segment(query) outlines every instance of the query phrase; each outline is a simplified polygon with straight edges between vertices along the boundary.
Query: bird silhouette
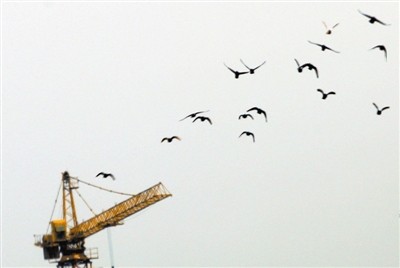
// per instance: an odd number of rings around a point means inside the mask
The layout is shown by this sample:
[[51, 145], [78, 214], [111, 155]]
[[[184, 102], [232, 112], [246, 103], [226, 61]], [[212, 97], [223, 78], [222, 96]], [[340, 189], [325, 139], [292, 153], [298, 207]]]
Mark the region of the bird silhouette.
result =
[[240, 75], [246, 74], [250, 72], [242, 72], [236, 71], [232, 69], [229, 67], [224, 63], [224, 64], [230, 71], [234, 73], [236, 79], [238, 79]]
[[177, 136], [173, 136], [169, 138], [168, 137], [164, 137], [161, 141], [161, 143], [165, 141], [167, 141], [169, 143], [173, 141], [175, 139], [179, 140], [180, 142], [181, 138]]
[[388, 26], [391, 24], [387, 24], [379, 20], [375, 17], [368, 15], [364, 13], [359, 10], [358, 11], [358, 12], [368, 18], [369, 18], [369, 22], [372, 24], [376, 22], [377, 22], [383, 25]]
[[310, 41], [307, 41], [310, 43], [321, 47], [321, 50], [324, 51], [327, 49], [328, 50], [330, 50], [336, 53], [340, 53], [341, 52], [332, 49], [322, 44], [315, 43]]
[[300, 74], [302, 71], [302, 69], [297, 59], [294, 59], [298, 67], [297, 69]]
[[209, 117], [200, 116], [196, 117], [193, 121], [194, 122], [199, 119], [203, 122], [204, 121], [208, 121], [211, 125], [212, 123], [212, 122], [210, 118]]
[[339, 23], [335, 24], [332, 28], [329, 28], [323, 20], [322, 22], [324, 25], [327, 31], [326, 34], [328, 35], [332, 34], [332, 30], [339, 25]]
[[315, 66], [310, 63], [308, 63], [301, 65], [299, 63], [296, 58], [295, 61], [298, 67], [297, 69], [299, 73], [301, 73], [303, 69], [307, 67], [310, 70], [314, 70], [316, 74], [317, 78], [319, 78], [318, 70]]
[[378, 45], [376, 46], [371, 48], [370, 50], [378, 48], [379, 50], [384, 51], [384, 53], [386, 61], [387, 61], [387, 51], [384, 45]]
[[201, 113], [208, 112], [209, 110], [205, 111], [201, 111], [190, 114], [183, 118], [184, 119], [182, 119], [178, 121], [183, 121], [185, 119], [190, 117], [193, 118], [197, 116], [197, 115]]
[[254, 68], [251, 68], [246, 65], [242, 60], [241, 58], [240, 60], [244, 66], [248, 69], [249, 69], [250, 74], [254, 74], [255, 70], [256, 70], [260, 67], [266, 63], [266, 61], [265, 61], [261, 64]]
[[389, 106], [383, 107], [385, 108], [379, 109], [378, 106], [374, 103], [372, 104], [376, 107], [377, 111], [377, 115], [381, 115], [382, 114], [382, 110], [383, 111], [390, 108]]
[[254, 108], [250, 108], [250, 109], [246, 111], [248, 112], [255, 111], [259, 114], [263, 114], [265, 118], [265, 119], [267, 123], [267, 115], [265, 111], [257, 107], [252, 107]]
[[114, 181], [115, 179], [116, 178], [112, 175], [114, 174], [101, 172], [97, 174], [96, 177], [101, 176], [103, 176], [103, 178], [111, 177]]
[[248, 131], [244, 131], [240, 134], [239, 138], [244, 134], [248, 136], [252, 136], [253, 140], [254, 143], [255, 141], [255, 137], [253, 133]]
[[327, 93], [323, 92], [323, 90], [321, 89], [317, 89], [317, 91], [322, 93], [322, 99], [326, 99], [328, 96], [329, 95], [335, 95], [336, 93], [332, 91]]
[[310, 63], [305, 63], [307, 64], [303, 64], [301, 67], [302, 69], [306, 67], [308, 67], [309, 70], [314, 70], [316, 74], [316, 77], [319, 78], [318, 70], [314, 65]]
[[245, 118], [249, 117], [254, 120], [253, 116], [250, 114], [241, 114], [241, 116], [240, 114], [238, 118], [239, 120], [243, 118], [243, 119], [247, 119]]

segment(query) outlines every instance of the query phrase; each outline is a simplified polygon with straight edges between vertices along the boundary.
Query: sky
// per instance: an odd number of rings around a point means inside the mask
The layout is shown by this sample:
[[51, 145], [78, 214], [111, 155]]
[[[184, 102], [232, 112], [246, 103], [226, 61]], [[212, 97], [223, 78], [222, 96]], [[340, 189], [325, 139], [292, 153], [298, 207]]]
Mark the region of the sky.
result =
[[[34, 246], [34, 234], [45, 234], [55, 205], [54, 219], [61, 217], [61, 202], [55, 202], [62, 172], [108, 189], [136, 194], [160, 182], [174, 195], [124, 220], [124, 224], [111, 229], [114, 266], [301, 266], [308, 267], [345, 266], [399, 266], [399, 4], [394, 2], [120, 2], [2, 2], [1, 181], [1, 265], [5, 267], [55, 267], [43, 259], [42, 249]], [[127, 198], [80, 184], [79, 192], [97, 214]], [[86, 239], [86, 247], [98, 248], [100, 257], [93, 261], [94, 267], [110, 267], [108, 233], [104, 230]], [[240, 58], [251, 68], [267, 62], [252, 74], [246, 74], [237, 79], [223, 64], [240, 71], [247, 71]], [[76, 194], [78, 221], [88, 219], [93, 215]], [[212, 123], [180, 119], [196, 111], [205, 111]], [[252, 111], [253, 119], [237, 119], [251, 107], [259, 107], [267, 113], [268, 121]], [[318, 68], [319, 78], [306, 68], [299, 74], [294, 58], [302, 64], [311, 63]], [[392, 25], [371, 24], [358, 10]], [[100, 171], [113, 173], [116, 180], [95, 178]], [[324, 51], [307, 41], [324, 44], [340, 52]], [[337, 92], [325, 100], [317, 89]], [[174, 136], [182, 138], [169, 143], [161, 143], [161, 138]], [[379, 115], [373, 104], [391, 107]], [[388, 55], [386, 62], [383, 52], [371, 47], [385, 45]], [[329, 26], [339, 24], [328, 36], [322, 20]], [[255, 134], [255, 142], [248, 136], [238, 137], [245, 130]]]

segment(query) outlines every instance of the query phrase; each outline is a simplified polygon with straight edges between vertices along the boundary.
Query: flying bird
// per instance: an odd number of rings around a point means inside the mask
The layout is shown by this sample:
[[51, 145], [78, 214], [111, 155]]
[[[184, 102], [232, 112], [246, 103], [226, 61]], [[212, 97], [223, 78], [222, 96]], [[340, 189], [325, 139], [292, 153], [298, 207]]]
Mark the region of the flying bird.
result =
[[374, 103], [372, 104], [376, 107], [377, 111], [377, 115], [381, 115], [382, 114], [382, 110], [383, 111], [390, 108], [389, 106], [383, 107], [385, 108], [379, 109], [378, 106]]
[[252, 136], [253, 140], [253, 142], [255, 142], [255, 138], [254, 134], [248, 131], [244, 131], [240, 134], [239, 138], [244, 134], [248, 136]]
[[246, 111], [248, 112], [255, 111], [259, 114], [263, 114], [265, 118], [265, 119], [267, 123], [267, 115], [265, 111], [257, 107], [252, 107], [254, 108], [250, 108], [250, 109]]
[[185, 119], [191, 117], [189, 118], [193, 118], [196, 117], [198, 114], [210, 111], [208, 110], [206, 111], [201, 111], [190, 114], [183, 118], [184, 119], [182, 119], [178, 121], [183, 121]]
[[239, 115], [239, 119], [238, 117], [239, 120], [243, 118], [243, 119], [247, 119], [245, 118], [249, 117], [254, 120], [253, 116], [250, 114], [243, 114]]
[[300, 74], [302, 71], [302, 69], [297, 59], [294, 59], [298, 67], [297, 69]]
[[384, 51], [384, 53], [386, 61], [387, 61], [387, 51], [384, 45], [378, 45], [376, 46], [371, 48], [370, 50], [378, 48], [379, 50]]
[[240, 75], [246, 74], [250, 72], [242, 72], [236, 71], [232, 69], [229, 67], [224, 63], [224, 64], [230, 71], [234, 73], [235, 77], [235, 79], [238, 79]]
[[358, 10], [360, 14], [364, 15], [365, 17], [369, 18], [369, 22], [372, 24], [376, 22], [377, 22], [383, 25], [388, 26], [391, 24], [387, 24], [379, 20], [375, 17], [368, 15], [364, 13], [359, 10]]
[[336, 53], [340, 53], [341, 52], [332, 49], [322, 44], [315, 43], [310, 41], [307, 41], [310, 43], [321, 47], [321, 50], [324, 51], [327, 49], [332, 51]]
[[309, 70], [314, 70], [316, 74], [316, 77], [319, 78], [318, 70], [315, 66], [310, 63], [305, 63], [307, 64], [303, 64], [303, 65], [299, 67], [302, 69], [306, 67], [308, 67]]
[[211, 122], [210, 118], [202, 116], [200, 116], [196, 117], [193, 121], [194, 122], [199, 119], [203, 122], [203, 121], [207, 121], [211, 124], [212, 124], [212, 120]]
[[336, 93], [332, 91], [327, 93], [323, 92], [322, 89], [317, 89], [317, 91], [322, 93], [322, 99], [326, 99], [328, 96], [329, 95], [335, 95]]
[[295, 59], [293, 60], [296, 62], [297, 66], [297, 72], [298, 70], [300, 74], [303, 70], [301, 70], [299, 61]]
[[261, 64], [254, 68], [251, 68], [246, 65], [242, 60], [241, 58], [240, 60], [244, 66], [248, 69], [249, 69], [250, 74], [254, 74], [254, 71], [266, 63], [266, 61], [265, 61]]
[[101, 172], [100, 173], [96, 175], [96, 177], [101, 176], [103, 176], [103, 178], [111, 177], [114, 181], [115, 179], [116, 178], [112, 175], [114, 174]]
[[301, 73], [304, 67], [305, 69], [306, 67], [310, 70], [314, 70], [316, 74], [317, 78], [319, 78], [318, 70], [315, 66], [310, 63], [307, 63], [302, 65], [301, 66], [297, 60], [296, 58], [295, 61], [298, 67], [297, 69], [299, 73]]
[[339, 23], [335, 24], [332, 28], [329, 28], [323, 20], [322, 22], [324, 25], [327, 31], [326, 34], [328, 35], [332, 34], [332, 30], [339, 25]]
[[169, 143], [173, 141], [175, 139], [179, 140], [180, 142], [181, 138], [177, 136], [173, 136], [169, 138], [168, 137], [164, 137], [161, 141], [161, 143], [165, 141], [167, 141]]

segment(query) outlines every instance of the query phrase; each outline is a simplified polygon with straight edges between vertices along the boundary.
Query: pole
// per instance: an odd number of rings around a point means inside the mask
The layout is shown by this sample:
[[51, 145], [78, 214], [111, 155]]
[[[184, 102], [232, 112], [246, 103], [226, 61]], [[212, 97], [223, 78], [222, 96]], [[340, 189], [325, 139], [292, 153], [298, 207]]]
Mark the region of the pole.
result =
[[112, 245], [111, 232], [110, 228], [107, 228], [107, 235], [108, 239], [109, 251], [110, 256], [111, 268], [114, 268], [114, 263], [113, 250]]

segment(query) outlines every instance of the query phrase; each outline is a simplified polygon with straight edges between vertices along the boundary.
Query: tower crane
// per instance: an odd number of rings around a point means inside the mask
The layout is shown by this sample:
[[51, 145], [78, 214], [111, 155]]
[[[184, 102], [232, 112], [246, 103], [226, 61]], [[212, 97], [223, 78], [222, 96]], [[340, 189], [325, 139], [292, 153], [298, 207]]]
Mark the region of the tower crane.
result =
[[92, 268], [92, 259], [98, 259], [98, 255], [97, 248], [86, 249], [84, 245], [86, 238], [106, 228], [122, 224], [121, 221], [130, 216], [168, 197], [172, 196], [161, 182], [125, 200], [85, 221], [78, 223], [73, 192], [75, 190], [79, 188], [78, 183], [83, 181], [71, 176], [67, 171], [62, 173], [62, 204], [63, 218], [50, 220], [51, 232], [43, 235], [35, 235], [35, 245], [39, 247], [43, 248], [44, 259], [52, 263], [57, 263], [57, 268], [70, 267], [74, 268], [79, 267]]

